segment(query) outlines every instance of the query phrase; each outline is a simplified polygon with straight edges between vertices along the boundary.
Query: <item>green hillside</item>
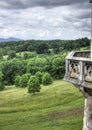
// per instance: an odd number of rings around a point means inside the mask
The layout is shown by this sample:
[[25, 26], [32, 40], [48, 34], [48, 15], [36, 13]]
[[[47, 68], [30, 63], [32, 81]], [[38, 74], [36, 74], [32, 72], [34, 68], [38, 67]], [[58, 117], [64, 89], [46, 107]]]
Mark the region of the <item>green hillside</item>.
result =
[[37, 94], [33, 95], [27, 93], [27, 88], [24, 89], [20, 88], [15, 88], [14, 86], [10, 86], [6, 87], [4, 91], [0, 92], [0, 130], [81, 130], [82, 128], [83, 108], [84, 104], [84, 100], [82, 95], [77, 88], [73, 87], [73, 85], [69, 83], [60, 80], [58, 81], [53, 81], [55, 82], [51, 85], [47, 86], [42, 86], [41, 92]]

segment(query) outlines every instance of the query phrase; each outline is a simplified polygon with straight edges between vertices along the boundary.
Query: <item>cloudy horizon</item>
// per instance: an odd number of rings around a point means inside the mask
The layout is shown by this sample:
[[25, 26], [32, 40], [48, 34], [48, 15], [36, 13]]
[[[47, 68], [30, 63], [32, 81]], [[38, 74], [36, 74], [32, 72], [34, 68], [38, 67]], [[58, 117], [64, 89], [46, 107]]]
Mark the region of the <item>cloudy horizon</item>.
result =
[[45, 40], [52, 39], [75, 39], [79, 38], [86, 37], [90, 38], [90, 26], [91, 22], [90, 17], [91, 16], [90, 12], [90, 5], [89, 1], [85, 0], [63, 0], [45, 0], [14, 0], [16, 1], [10, 0], [1, 0], [0, 3], [0, 38], [17, 37], [15, 38], [26, 39], [41, 39]]

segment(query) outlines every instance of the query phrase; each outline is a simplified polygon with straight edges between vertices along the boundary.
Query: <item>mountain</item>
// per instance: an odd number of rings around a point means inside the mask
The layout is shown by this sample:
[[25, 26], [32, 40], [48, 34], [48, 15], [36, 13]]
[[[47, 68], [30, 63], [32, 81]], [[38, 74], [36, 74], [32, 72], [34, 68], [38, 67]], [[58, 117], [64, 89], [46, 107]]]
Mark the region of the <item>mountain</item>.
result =
[[9, 38], [0, 38], [0, 42], [4, 42], [13, 41], [20, 41], [22, 39], [11, 37]]

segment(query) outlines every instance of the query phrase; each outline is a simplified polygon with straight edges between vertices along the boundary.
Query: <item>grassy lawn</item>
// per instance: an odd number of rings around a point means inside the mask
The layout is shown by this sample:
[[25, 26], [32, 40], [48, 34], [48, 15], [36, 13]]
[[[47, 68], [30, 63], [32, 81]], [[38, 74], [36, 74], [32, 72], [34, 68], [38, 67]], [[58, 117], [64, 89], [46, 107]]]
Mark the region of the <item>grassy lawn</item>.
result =
[[59, 81], [61, 80], [57, 81], [53, 81], [55, 82], [51, 85], [47, 86], [42, 86], [41, 92], [37, 94], [33, 95], [27, 93], [27, 89], [17, 88], [16, 88], [13, 86], [7, 86], [5, 90], [1, 92], [0, 93], [0, 130], [81, 130], [82, 128], [83, 113], [84, 99], [82, 95], [77, 88], [76, 88], [71, 84], [64, 81]]

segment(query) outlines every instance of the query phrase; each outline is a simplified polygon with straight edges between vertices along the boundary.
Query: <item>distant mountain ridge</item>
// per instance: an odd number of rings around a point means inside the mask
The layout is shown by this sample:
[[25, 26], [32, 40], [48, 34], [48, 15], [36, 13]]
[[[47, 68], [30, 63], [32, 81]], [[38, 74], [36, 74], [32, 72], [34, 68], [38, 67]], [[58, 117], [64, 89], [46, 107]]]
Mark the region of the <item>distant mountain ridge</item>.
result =
[[0, 42], [4, 42], [15, 41], [20, 41], [22, 39], [11, 37], [7, 38], [0, 38]]

